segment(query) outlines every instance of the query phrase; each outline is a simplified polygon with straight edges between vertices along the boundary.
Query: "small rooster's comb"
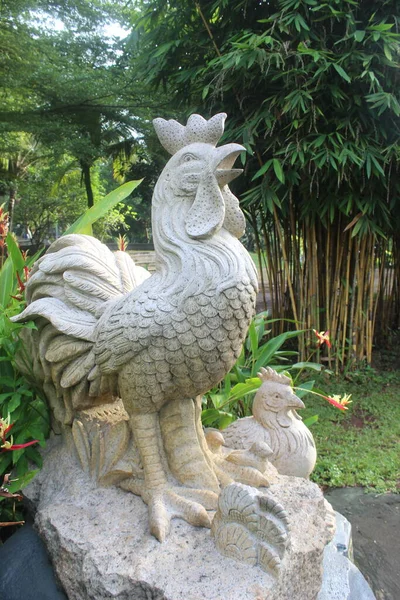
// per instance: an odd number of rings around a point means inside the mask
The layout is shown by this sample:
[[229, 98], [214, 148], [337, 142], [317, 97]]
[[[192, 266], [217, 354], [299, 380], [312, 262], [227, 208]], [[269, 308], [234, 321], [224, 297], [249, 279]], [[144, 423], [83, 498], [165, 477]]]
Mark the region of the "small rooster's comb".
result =
[[181, 125], [180, 123], [172, 119], [167, 121], [161, 118], [157, 118], [153, 120], [153, 124], [159, 139], [163, 147], [172, 155], [182, 148], [189, 144], [196, 142], [201, 142], [210, 144], [216, 146], [224, 131], [224, 123], [227, 115], [224, 113], [219, 113], [207, 121], [201, 116], [197, 114], [193, 114], [189, 118], [186, 126]]
[[284, 375], [278, 373], [270, 367], [265, 368], [261, 368], [259, 374], [258, 372], [258, 376], [262, 382], [267, 382], [269, 381], [291, 386], [291, 382], [290, 378]]

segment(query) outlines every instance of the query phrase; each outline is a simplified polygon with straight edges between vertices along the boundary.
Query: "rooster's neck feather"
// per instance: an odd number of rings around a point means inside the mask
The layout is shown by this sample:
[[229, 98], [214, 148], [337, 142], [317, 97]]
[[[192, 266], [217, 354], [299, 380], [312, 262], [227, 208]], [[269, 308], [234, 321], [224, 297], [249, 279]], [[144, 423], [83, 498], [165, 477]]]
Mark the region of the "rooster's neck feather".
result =
[[174, 197], [166, 182], [164, 182], [161, 175], [155, 189], [153, 199], [153, 234], [157, 265], [157, 272], [152, 278], [152, 290], [155, 284], [160, 292], [170, 297], [177, 294], [183, 300], [189, 296], [213, 290], [222, 291], [241, 282], [257, 287], [257, 276], [253, 262], [242, 244], [224, 228], [206, 240], [197, 240], [189, 237], [185, 228], [186, 216], [194, 199], [188, 196]]

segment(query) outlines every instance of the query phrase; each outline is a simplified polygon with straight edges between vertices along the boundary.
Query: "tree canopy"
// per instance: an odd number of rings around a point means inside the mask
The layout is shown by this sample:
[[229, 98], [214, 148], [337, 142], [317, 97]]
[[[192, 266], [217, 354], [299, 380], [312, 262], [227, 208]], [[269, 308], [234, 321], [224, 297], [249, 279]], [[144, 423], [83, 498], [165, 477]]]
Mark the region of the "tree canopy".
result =
[[[379, 322], [383, 331], [400, 324], [399, 204], [400, 102], [398, 83], [400, 6], [398, 0], [217, 0], [144, 0], [135, 3], [122, 0], [52, 0], [5, 0], [0, 12], [0, 73], [5, 87], [0, 99], [0, 138], [2, 142], [3, 182], [25, 177], [26, 170], [11, 169], [18, 134], [36, 141], [39, 157], [51, 152], [52, 160], [67, 165], [67, 158], [80, 169], [89, 205], [95, 200], [92, 179], [100, 165], [112, 165], [118, 180], [146, 173], [150, 183], [156, 178], [162, 154], [151, 132], [151, 117], [184, 117], [195, 110], [207, 117], [224, 110], [229, 116], [225, 138], [244, 144], [248, 154], [241, 157], [246, 172], [236, 183], [259, 256], [264, 265], [261, 275], [269, 287], [274, 316], [294, 318], [298, 327], [330, 329], [336, 341], [335, 355], [326, 357], [337, 365], [353, 358], [370, 360], [374, 330]], [[148, 231], [151, 189], [145, 184], [136, 199], [140, 221], [136, 233]], [[105, 36], [105, 24], [118, 21], [129, 32], [122, 41]]]
[[[294, 317], [298, 325], [330, 330], [337, 343], [335, 360], [337, 365], [347, 357], [371, 359], [373, 332], [378, 321], [385, 327], [399, 325], [398, 291], [399, 197], [400, 103], [398, 83], [399, 65], [399, 3], [394, 0], [373, 1], [347, 0], [272, 0], [268, 2], [226, 1], [179, 2], [154, 0], [143, 3], [147, 11], [142, 18], [144, 56], [143, 71], [154, 86], [163, 87], [183, 111], [199, 110], [211, 114], [224, 109], [229, 115], [229, 139], [242, 142], [248, 151], [245, 163], [245, 177], [241, 179], [242, 203], [253, 226], [261, 258], [263, 249], [267, 256], [266, 272], [275, 315]], [[394, 271], [384, 270], [388, 259]]]

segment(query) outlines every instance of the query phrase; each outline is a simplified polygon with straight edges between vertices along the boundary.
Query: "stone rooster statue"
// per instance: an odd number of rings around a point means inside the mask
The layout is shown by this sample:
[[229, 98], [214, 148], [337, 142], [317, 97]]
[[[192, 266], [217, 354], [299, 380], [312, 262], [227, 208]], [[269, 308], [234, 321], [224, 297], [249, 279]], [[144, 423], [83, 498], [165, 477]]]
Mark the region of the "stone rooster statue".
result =
[[35, 266], [27, 286], [28, 307], [15, 320], [35, 319], [38, 329], [36, 372], [53, 398], [56, 417], [68, 428], [79, 410], [121, 397], [143, 468], [143, 476], [126, 480], [120, 486], [141, 496], [148, 505], [151, 532], [161, 541], [167, 535], [171, 518], [180, 517], [195, 525], [211, 526], [207, 510], [216, 507], [220, 486], [236, 480], [259, 487], [268, 485], [267, 479], [252, 465], [236, 465], [209, 451], [201, 425], [201, 395], [221, 380], [237, 360], [254, 311], [257, 287], [257, 274], [251, 258], [238, 239], [244, 233], [245, 221], [236, 198], [227, 185], [242, 172], [232, 165], [244, 148], [238, 144], [216, 145], [223, 132], [226, 115], [221, 113], [207, 121], [193, 114], [185, 127], [173, 120], [155, 119], [154, 126], [162, 144], [172, 156], [159, 178], [154, 190], [152, 223], [157, 265], [155, 274], [148, 278], [124, 253], [112, 253], [95, 239], [81, 235], [68, 235], [57, 240]]
[[262, 368], [259, 374], [262, 384], [255, 396], [253, 406], [253, 416], [240, 419], [232, 423], [222, 432], [225, 445], [231, 448], [240, 449], [250, 448], [254, 443], [264, 442], [273, 450], [268, 459], [276, 468], [280, 474], [308, 478], [314, 468], [316, 460], [316, 450], [313, 437], [309, 430], [298, 415], [296, 410], [305, 408], [303, 403], [293, 392], [289, 378], [269, 368]]

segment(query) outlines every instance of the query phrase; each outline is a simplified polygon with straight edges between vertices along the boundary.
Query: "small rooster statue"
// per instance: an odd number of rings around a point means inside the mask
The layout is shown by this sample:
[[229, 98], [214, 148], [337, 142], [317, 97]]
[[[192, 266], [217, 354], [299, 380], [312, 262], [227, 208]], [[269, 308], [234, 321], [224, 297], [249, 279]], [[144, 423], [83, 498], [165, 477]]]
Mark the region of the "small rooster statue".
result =
[[[157, 181], [152, 200], [152, 224], [157, 266], [155, 274], [147, 278], [125, 253], [113, 253], [93, 238], [81, 235], [67, 235], [54, 242], [44, 257], [37, 262], [27, 285], [28, 307], [15, 320], [35, 319], [38, 328], [37, 357], [40, 364], [36, 369], [64, 427], [68, 427], [79, 410], [120, 397], [129, 416], [130, 425], [143, 469], [143, 477], [127, 479], [120, 486], [141, 496], [148, 505], [151, 532], [161, 541], [167, 536], [171, 518], [180, 517], [195, 525], [211, 526], [207, 510], [215, 508], [220, 488], [234, 480], [264, 487], [269, 482], [254, 466], [234, 464], [208, 450], [200, 420], [201, 395], [219, 382], [235, 363], [254, 312], [257, 286], [257, 274], [251, 258], [238, 239], [244, 232], [245, 220], [237, 199], [227, 185], [242, 172], [232, 165], [244, 148], [236, 143], [215, 147], [223, 132], [226, 115], [221, 113], [207, 121], [198, 115], [191, 115], [186, 127], [173, 120], [155, 119], [154, 125], [161, 143], [172, 156]], [[62, 406], [54, 402], [54, 391]]]
[[259, 374], [262, 384], [255, 396], [252, 410], [253, 416], [240, 419], [231, 424], [222, 432], [225, 445], [230, 448], [241, 449], [250, 448], [254, 443], [265, 442], [273, 451], [268, 458], [280, 474], [308, 478], [314, 468], [316, 460], [316, 449], [312, 435], [295, 410], [306, 408], [304, 404], [292, 391], [290, 379], [270, 368], [262, 368]]

